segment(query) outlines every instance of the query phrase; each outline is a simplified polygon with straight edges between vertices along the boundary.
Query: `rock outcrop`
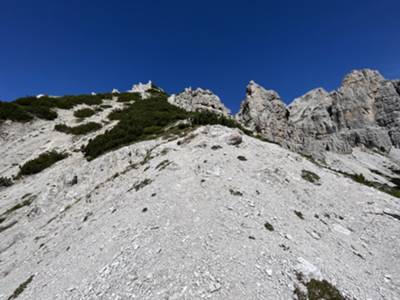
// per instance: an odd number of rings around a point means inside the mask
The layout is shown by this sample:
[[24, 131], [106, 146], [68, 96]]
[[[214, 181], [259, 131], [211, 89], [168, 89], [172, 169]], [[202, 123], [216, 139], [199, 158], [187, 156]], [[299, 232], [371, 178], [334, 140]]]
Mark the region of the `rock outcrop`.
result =
[[141, 95], [142, 99], [145, 99], [150, 97], [150, 95], [149, 91], [153, 89], [154, 87], [154, 86], [151, 80], [147, 82], [149, 83], [144, 84], [142, 83], [134, 84], [131, 89], [126, 92], [134, 93], [138, 93]]
[[186, 88], [182, 93], [172, 95], [168, 98], [168, 102], [172, 104], [182, 108], [188, 111], [211, 111], [211, 112], [223, 115], [228, 116], [230, 112], [223, 104], [218, 96], [214, 94], [210, 90], [206, 90], [199, 88], [194, 90], [190, 88]]
[[243, 102], [240, 110], [236, 117], [239, 122], [259, 133], [267, 139], [281, 144], [291, 149], [307, 154], [318, 154], [326, 150], [330, 150], [342, 153], [350, 153], [355, 146], [364, 146], [368, 148], [375, 148], [387, 153], [392, 147], [400, 147], [400, 105], [399, 82], [386, 80], [376, 71], [366, 69], [359, 71], [353, 71], [345, 77], [340, 88], [330, 93], [321, 88], [315, 89], [296, 99], [287, 108], [275, 91], [268, 91], [253, 82], [248, 85], [246, 98]]
[[289, 113], [284, 103], [275, 91], [265, 89], [253, 81], [252, 81], [247, 85], [246, 95], [246, 99], [242, 102], [240, 110], [236, 117], [237, 121], [250, 129], [259, 133], [269, 140], [280, 143], [285, 141], [286, 136]]

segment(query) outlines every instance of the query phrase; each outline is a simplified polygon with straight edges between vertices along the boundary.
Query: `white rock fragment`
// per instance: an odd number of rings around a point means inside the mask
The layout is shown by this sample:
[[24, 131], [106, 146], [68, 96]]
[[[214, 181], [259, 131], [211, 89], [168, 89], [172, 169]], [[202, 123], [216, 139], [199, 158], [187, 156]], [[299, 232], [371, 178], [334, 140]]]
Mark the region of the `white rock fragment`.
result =
[[334, 231], [335, 231], [342, 234], [349, 236], [351, 233], [352, 232], [348, 229], [339, 224], [334, 224], [332, 227]]

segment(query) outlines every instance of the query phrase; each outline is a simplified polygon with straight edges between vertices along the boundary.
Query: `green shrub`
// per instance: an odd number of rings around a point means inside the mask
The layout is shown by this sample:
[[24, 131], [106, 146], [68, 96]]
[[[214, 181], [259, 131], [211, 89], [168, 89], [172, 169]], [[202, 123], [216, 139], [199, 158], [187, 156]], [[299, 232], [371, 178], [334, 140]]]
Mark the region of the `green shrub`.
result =
[[151, 94], [151, 97], [166, 97], [167, 95], [164, 91], [153, 83], [152, 83], [151, 87], [152, 88], [147, 91], [147, 92]]
[[48, 120], [53, 120], [57, 118], [58, 116], [57, 112], [56, 112], [49, 108], [44, 106], [29, 106], [31, 107], [26, 107], [26, 110], [33, 115], [41, 119]]
[[154, 137], [154, 134], [158, 134], [162, 132], [164, 127], [170, 124], [188, 117], [188, 113], [182, 109], [172, 105], [166, 101], [166, 96], [159, 98], [150, 98], [145, 101], [137, 101], [124, 109], [115, 111], [109, 114], [109, 119], [114, 120], [119, 120], [119, 123], [113, 128], [89, 141], [88, 145], [83, 149], [84, 155], [90, 159], [95, 158], [104, 153], [128, 144]]
[[122, 94], [118, 94], [118, 98], [117, 102], [129, 102], [133, 101], [140, 100], [142, 99], [140, 94], [138, 93], [120, 93]]
[[95, 111], [89, 108], [85, 108], [74, 111], [74, 115], [75, 117], [83, 119], [91, 116], [95, 114]]
[[29, 278], [19, 285], [17, 289], [14, 291], [12, 295], [8, 297], [8, 300], [17, 299], [20, 294], [24, 291], [31, 282], [33, 280], [34, 276], [35, 275], [31, 275]]
[[98, 105], [102, 104], [102, 100], [106, 94], [100, 94], [98, 95], [70, 95], [59, 97], [50, 97], [46, 96], [39, 98], [34, 96], [30, 96], [19, 98], [10, 103], [0, 102], [0, 120], [9, 120], [19, 122], [26, 122], [31, 120], [35, 117], [47, 120], [54, 120], [57, 116], [57, 112], [53, 109], [70, 109], [80, 104], [93, 105]]
[[319, 281], [321, 280], [312, 279], [306, 284], [308, 295], [308, 299], [311, 300], [317, 300], [321, 299], [332, 300], [343, 300], [345, 299], [337, 289], [331, 284], [327, 281], [325, 280]]
[[0, 177], [0, 187], [8, 187], [12, 185], [13, 184], [12, 179], [11, 179], [7, 177]]
[[27, 122], [33, 119], [33, 116], [24, 109], [18, 105], [14, 103], [0, 102], [0, 120], [9, 120], [19, 122]]
[[96, 95], [98, 98], [103, 99], [108, 99], [108, 100], [112, 99], [113, 95], [112, 93], [100, 93]]
[[102, 128], [102, 125], [98, 123], [94, 122], [88, 122], [88, 123], [80, 125], [74, 127], [70, 127], [64, 124], [58, 124], [55, 126], [55, 130], [61, 132], [69, 134], [78, 135], [83, 135], [91, 132], [96, 131]]
[[264, 225], [265, 228], [270, 231], [274, 231], [274, 229], [273, 225], [268, 222], [267, 221]]
[[295, 210], [294, 212], [296, 215], [298, 217], [303, 220], [304, 220], [304, 217], [302, 212], [298, 211]]
[[57, 151], [53, 150], [54, 151], [46, 152], [41, 154], [36, 158], [32, 160], [28, 161], [20, 167], [20, 171], [19, 172], [18, 177], [24, 175], [30, 175], [38, 173], [54, 164], [59, 161], [67, 157], [68, 155], [64, 153], [58, 153]]
[[99, 106], [104, 109], [112, 108], [112, 105], [107, 104], [103, 104]]
[[212, 112], [204, 111], [200, 111], [198, 112], [194, 112], [190, 118], [191, 123], [194, 125], [214, 125], [218, 124], [229, 127], [234, 128], [238, 128], [241, 126], [232, 118], [227, 117]]

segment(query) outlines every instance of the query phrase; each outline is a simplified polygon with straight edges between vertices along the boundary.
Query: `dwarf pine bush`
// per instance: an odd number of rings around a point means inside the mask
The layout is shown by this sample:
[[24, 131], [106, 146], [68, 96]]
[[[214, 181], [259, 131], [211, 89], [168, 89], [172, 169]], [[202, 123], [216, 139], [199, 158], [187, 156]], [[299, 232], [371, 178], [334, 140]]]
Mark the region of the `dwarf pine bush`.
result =
[[20, 170], [18, 176], [19, 177], [23, 175], [30, 175], [38, 173], [54, 164], [59, 161], [69, 156], [65, 153], [60, 153], [54, 150], [53, 151], [47, 152], [41, 154], [36, 158], [28, 161], [21, 166], [20, 165]]

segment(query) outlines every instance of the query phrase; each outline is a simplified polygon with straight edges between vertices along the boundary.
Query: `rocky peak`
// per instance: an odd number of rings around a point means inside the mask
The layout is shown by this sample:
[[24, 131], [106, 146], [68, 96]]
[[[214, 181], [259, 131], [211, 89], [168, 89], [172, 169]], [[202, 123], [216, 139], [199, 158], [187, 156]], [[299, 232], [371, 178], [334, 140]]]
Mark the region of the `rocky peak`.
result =
[[224, 106], [219, 97], [209, 90], [198, 88], [193, 90], [192, 88], [186, 88], [182, 93], [172, 95], [168, 98], [168, 102], [172, 104], [182, 108], [188, 111], [209, 111], [227, 116], [229, 115], [230, 111]]
[[345, 76], [342, 82], [342, 86], [348, 86], [357, 85], [359, 86], [364, 85], [369, 85], [373, 83], [380, 83], [386, 80], [384, 78], [377, 70], [365, 69], [361, 69], [363, 70], [355, 70], [351, 71], [348, 75]]
[[265, 102], [265, 100], [268, 101], [274, 101], [276, 100], [282, 102], [278, 93], [273, 90], [267, 90], [263, 87], [255, 82], [255, 81], [251, 80], [247, 86], [246, 89], [246, 99], [251, 98], [255, 101]]
[[287, 125], [288, 111], [284, 103], [281, 99], [278, 93], [272, 90], [267, 90], [253, 81], [250, 81], [246, 90], [246, 96], [241, 105], [240, 110], [236, 116], [236, 119], [241, 123], [248, 128], [264, 135], [268, 139], [274, 141], [281, 141], [285, 136], [285, 132]]

